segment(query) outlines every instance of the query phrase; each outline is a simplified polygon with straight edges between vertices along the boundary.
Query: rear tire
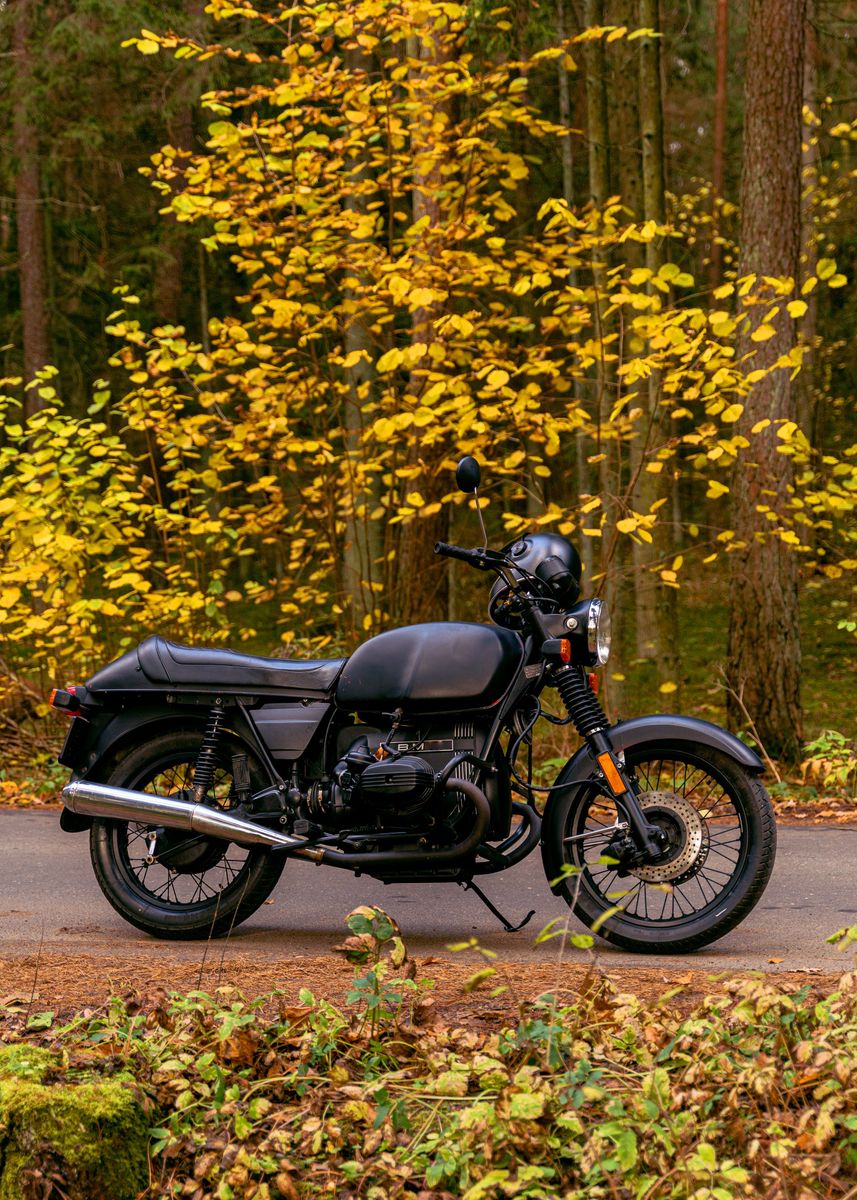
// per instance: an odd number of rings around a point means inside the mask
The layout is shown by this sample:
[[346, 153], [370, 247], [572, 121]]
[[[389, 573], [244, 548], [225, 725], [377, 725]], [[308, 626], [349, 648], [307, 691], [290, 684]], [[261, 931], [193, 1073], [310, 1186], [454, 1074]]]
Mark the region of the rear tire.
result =
[[[134, 927], [159, 938], [191, 940], [225, 935], [255, 912], [275, 888], [285, 864], [285, 858], [258, 847], [248, 848], [178, 830], [167, 830], [157, 839], [155, 862], [145, 861], [155, 827], [142, 823], [96, 819], [90, 833], [91, 860], [99, 886], [114, 909]], [[184, 730], [161, 734], [123, 757], [105, 781], [113, 785], [162, 795], [184, 791], [192, 784], [193, 770], [202, 737], [201, 731]], [[234, 753], [246, 753], [246, 748], [229, 740], [220, 744], [216, 776], [205, 803], [229, 807], [234, 800], [230, 759]], [[263, 786], [257, 767], [250, 758], [251, 781], [254, 789]]]
[[[776, 822], [768, 794], [759, 779], [727, 755], [700, 743], [676, 742], [636, 746], [626, 750], [626, 768], [636, 778], [644, 811], [648, 806], [650, 818], [673, 830], [675, 846], [671, 863], [622, 871], [598, 862], [613, 835], [598, 836], [597, 829], [617, 821], [616, 807], [597, 778], [572, 789], [559, 800], [559, 811], [552, 825], [560, 843], [551, 857], [579, 871], [563, 881], [560, 891], [582, 922], [611, 944], [638, 953], [687, 953], [721, 938], [745, 918], [761, 898], [773, 869], [776, 846]], [[596, 832], [591, 840], [567, 843], [563, 840], [585, 832]]]

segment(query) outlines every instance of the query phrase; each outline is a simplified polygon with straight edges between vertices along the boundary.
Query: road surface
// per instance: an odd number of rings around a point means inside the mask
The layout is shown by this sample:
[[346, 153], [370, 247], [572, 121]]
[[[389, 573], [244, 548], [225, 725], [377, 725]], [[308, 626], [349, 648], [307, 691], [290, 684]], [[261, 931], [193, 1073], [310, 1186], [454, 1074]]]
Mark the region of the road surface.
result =
[[[473, 937], [511, 962], [551, 960], [558, 950], [555, 940], [534, 947], [535, 934], [554, 917], [566, 915], [566, 905], [551, 894], [542, 875], [540, 856], [536, 852], [514, 869], [479, 881], [495, 904], [516, 922], [532, 907], [537, 912], [525, 930], [508, 935], [474, 895], [452, 884], [389, 885], [296, 860], [288, 864], [272, 899], [232, 935], [230, 950], [264, 959], [325, 954], [345, 933], [343, 917], [359, 903], [379, 903], [399, 922], [410, 950], [417, 955], [442, 953], [449, 943]], [[56, 812], [0, 812], [0, 957], [16, 959], [36, 952], [126, 957], [144, 952], [152, 962], [193, 961], [199, 957], [199, 943], [163, 943], [147, 937], [122, 921], [101, 895], [90, 868], [87, 835], [61, 833]], [[744, 923], [711, 948], [669, 960], [671, 965], [714, 971], [742, 969], [843, 971], [851, 966], [852, 956], [824, 943], [826, 936], [843, 926], [857, 923], [855, 864], [857, 828], [781, 827], [775, 871], [764, 897]], [[602, 965], [663, 965], [663, 959], [621, 953], [601, 944]]]

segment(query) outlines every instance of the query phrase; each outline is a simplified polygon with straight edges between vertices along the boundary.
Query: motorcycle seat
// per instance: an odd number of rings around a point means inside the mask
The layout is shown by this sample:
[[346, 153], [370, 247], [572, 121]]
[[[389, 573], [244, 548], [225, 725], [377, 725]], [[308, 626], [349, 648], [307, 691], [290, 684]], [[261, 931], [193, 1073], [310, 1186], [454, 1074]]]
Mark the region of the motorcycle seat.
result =
[[155, 635], [146, 639], [133, 650], [104, 667], [89, 680], [87, 685], [90, 690], [113, 692], [173, 688], [184, 690], [194, 689], [287, 694], [296, 698], [328, 696], [348, 659], [308, 660], [267, 658], [242, 654], [228, 649], [184, 646]]
[[139, 663], [145, 676], [153, 683], [184, 686], [188, 685], [255, 689], [270, 688], [316, 694], [328, 692], [334, 685], [347, 659], [315, 660], [294, 660], [257, 657], [219, 648], [191, 647], [171, 642], [155, 634], [137, 647]]

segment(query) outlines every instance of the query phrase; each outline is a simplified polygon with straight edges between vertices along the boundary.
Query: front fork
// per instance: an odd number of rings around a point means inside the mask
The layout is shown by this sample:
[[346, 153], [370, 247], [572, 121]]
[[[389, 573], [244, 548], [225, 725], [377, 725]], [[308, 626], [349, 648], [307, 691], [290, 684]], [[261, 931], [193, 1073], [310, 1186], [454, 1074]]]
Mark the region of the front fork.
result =
[[555, 672], [553, 680], [561, 696], [571, 719], [580, 735], [585, 739], [602, 773], [619, 809], [625, 813], [634, 842], [642, 858], [648, 861], [656, 860], [662, 855], [664, 848], [662, 831], [647, 820], [638, 800], [637, 795], [625, 772], [624, 764], [614, 750], [609, 734], [609, 721], [583, 672], [580, 668], [568, 665]]
[[638, 800], [636, 793], [627, 778], [623, 764], [614, 751], [607, 731], [602, 730], [591, 734], [586, 740], [616, 801], [617, 807], [624, 811], [635, 843], [646, 861], [657, 860], [663, 852], [663, 831], [647, 820]]

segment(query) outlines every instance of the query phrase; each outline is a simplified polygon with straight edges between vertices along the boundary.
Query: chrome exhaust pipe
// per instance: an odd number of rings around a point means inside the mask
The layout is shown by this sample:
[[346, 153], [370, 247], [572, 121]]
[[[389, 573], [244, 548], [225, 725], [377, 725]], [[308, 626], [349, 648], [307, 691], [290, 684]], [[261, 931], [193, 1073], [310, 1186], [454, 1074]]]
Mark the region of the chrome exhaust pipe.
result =
[[215, 808], [201, 804], [75, 779], [63, 788], [62, 795], [65, 805], [70, 811], [82, 815], [132, 821], [185, 830], [198, 834], [230, 841], [246, 846], [258, 845], [292, 851], [299, 856], [321, 861], [322, 852], [306, 845], [305, 841]]

